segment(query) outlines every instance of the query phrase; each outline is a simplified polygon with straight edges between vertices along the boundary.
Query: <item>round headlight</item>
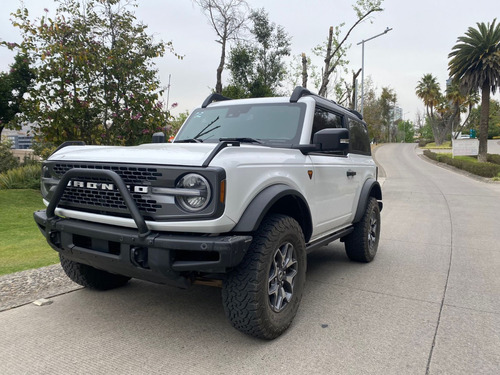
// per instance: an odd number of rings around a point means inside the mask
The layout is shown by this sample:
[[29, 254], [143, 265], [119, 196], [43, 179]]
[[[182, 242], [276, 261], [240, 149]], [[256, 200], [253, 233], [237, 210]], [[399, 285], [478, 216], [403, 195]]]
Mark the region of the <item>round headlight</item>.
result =
[[177, 184], [176, 187], [180, 189], [185, 189], [185, 193], [177, 194], [177, 201], [183, 209], [193, 212], [202, 210], [209, 204], [211, 196], [211, 190], [208, 182], [202, 175], [191, 173], [182, 177]]

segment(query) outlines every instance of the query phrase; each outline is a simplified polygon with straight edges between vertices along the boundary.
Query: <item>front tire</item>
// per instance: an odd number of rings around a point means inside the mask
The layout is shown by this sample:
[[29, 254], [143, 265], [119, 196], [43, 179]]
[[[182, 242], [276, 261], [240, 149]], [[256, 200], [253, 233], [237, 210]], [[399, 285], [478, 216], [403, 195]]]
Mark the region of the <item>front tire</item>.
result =
[[345, 247], [346, 253], [349, 259], [354, 261], [367, 263], [373, 260], [377, 252], [380, 234], [380, 211], [377, 199], [370, 197], [362, 219], [354, 225], [354, 231], [345, 238]]
[[282, 215], [271, 215], [264, 219], [256, 233], [250, 247], [241, 264], [229, 274], [224, 282], [222, 294], [225, 313], [234, 327], [242, 332], [258, 338], [273, 339], [279, 336], [288, 328], [296, 314], [301, 300], [305, 282], [306, 264], [306, 254], [303, 234], [300, 226], [293, 218]]
[[69, 278], [76, 283], [90, 289], [101, 290], [108, 290], [120, 287], [126, 284], [130, 279], [130, 277], [114, 274], [94, 268], [90, 266], [72, 261], [60, 254], [61, 265], [64, 271]]

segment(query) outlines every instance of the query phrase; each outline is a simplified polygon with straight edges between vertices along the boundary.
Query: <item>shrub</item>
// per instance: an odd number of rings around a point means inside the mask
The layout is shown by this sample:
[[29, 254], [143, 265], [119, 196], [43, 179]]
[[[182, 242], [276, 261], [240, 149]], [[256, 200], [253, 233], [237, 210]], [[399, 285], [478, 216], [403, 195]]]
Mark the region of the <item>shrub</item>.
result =
[[457, 157], [453, 158], [446, 154], [435, 153], [429, 150], [425, 150], [424, 155], [430, 158], [439, 162], [442, 162], [455, 167], [466, 171], [483, 177], [492, 178], [498, 176], [500, 172], [500, 165], [489, 162], [483, 163], [478, 162], [474, 159]]
[[39, 163], [37, 164], [32, 164], [12, 169], [0, 174], [0, 189], [40, 189], [40, 182], [41, 168]]
[[487, 154], [487, 161], [491, 163], [498, 164], [500, 165], [500, 155], [496, 154]]
[[11, 146], [7, 143], [0, 142], [0, 173], [3, 173], [13, 168], [15, 168], [19, 166], [19, 162], [17, 158], [12, 154], [10, 147]]
[[437, 161], [437, 153], [435, 153], [431, 151], [428, 149], [427, 149], [423, 151], [423, 154], [427, 157], [433, 160]]

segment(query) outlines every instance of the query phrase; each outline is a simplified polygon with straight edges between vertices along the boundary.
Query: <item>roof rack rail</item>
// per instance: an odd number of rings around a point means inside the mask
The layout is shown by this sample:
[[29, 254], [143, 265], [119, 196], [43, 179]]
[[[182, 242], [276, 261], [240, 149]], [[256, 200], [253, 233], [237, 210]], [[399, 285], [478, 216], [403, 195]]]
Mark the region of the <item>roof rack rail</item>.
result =
[[349, 111], [350, 112], [357, 116], [360, 120], [363, 120], [363, 115], [356, 110], [352, 109], [348, 109]]
[[312, 93], [307, 89], [301, 86], [296, 86], [292, 93], [292, 94], [290, 98], [290, 102], [292, 103], [296, 103], [301, 97], [309, 95], [315, 95]]
[[207, 97], [203, 103], [201, 107], [204, 108], [206, 108], [210, 103], [214, 102], [227, 100], [231, 100], [231, 98], [229, 98], [217, 93], [213, 93]]
[[297, 86], [293, 91], [289, 101], [292, 103], [296, 103], [301, 97], [306, 96], [315, 96], [322, 99], [330, 102], [334, 104], [338, 104], [336, 102], [330, 99], [325, 98], [317, 94], [311, 92], [307, 89], [303, 87], [299, 86]]

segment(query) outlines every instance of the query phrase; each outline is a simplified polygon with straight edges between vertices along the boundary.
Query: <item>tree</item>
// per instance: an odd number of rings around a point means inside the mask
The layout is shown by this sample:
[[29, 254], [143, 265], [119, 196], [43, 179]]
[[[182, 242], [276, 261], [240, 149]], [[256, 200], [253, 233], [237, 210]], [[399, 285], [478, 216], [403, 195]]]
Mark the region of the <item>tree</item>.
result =
[[192, 0], [199, 5], [205, 14], [210, 24], [216, 33], [218, 39], [215, 41], [221, 45], [221, 52], [220, 61], [217, 69], [215, 91], [217, 93], [222, 93], [222, 74], [225, 64], [227, 43], [231, 40], [237, 39], [239, 33], [244, 27], [247, 19], [248, 9], [248, 3], [244, 0]]
[[487, 162], [487, 142], [489, 118], [489, 113], [490, 93], [495, 94], [497, 88], [500, 83], [500, 24], [496, 25], [496, 18], [491, 24], [477, 23], [477, 29], [470, 27], [465, 34], [457, 39], [457, 44], [453, 46], [452, 51], [448, 56], [450, 59], [448, 66], [450, 77], [462, 87], [467, 93], [479, 89], [481, 90], [481, 113], [479, 137], [479, 151], [478, 160], [482, 162]]
[[[446, 131], [452, 131], [452, 137], [455, 133], [455, 140], [468, 123], [472, 109], [478, 102], [478, 97], [475, 92], [469, 94], [465, 94], [460, 90], [458, 85], [453, 82], [447, 86], [445, 98], [444, 96], [438, 106], [438, 112], [440, 115]], [[468, 113], [463, 123], [461, 123], [461, 113]]]
[[398, 132], [397, 136], [396, 141], [400, 141], [406, 143], [412, 143], [414, 139], [415, 130], [412, 122], [408, 120], [399, 120], [397, 123]]
[[[444, 96], [441, 92], [441, 88], [435, 77], [431, 74], [425, 74], [419, 82], [416, 88], [416, 94], [425, 103], [428, 125], [431, 127], [434, 139], [437, 145], [441, 145], [451, 133], [452, 131], [458, 136], [459, 132], [465, 127], [468, 122], [472, 108], [477, 102], [477, 98], [474, 93], [466, 94], [460, 91], [458, 85], [452, 82], [448, 84]], [[462, 113], [467, 113], [467, 116], [462, 124], [460, 119]]]
[[[368, 125], [369, 137], [377, 143], [382, 141], [386, 138], [382, 126], [382, 110], [380, 104], [379, 98], [376, 93], [376, 90], [374, 86], [373, 82], [370, 77], [366, 77], [364, 84], [365, 90], [364, 94], [365, 98], [363, 118]], [[358, 99], [360, 95], [357, 95]]]
[[15, 62], [10, 66], [10, 70], [8, 73], [0, 72], [0, 138], [2, 132], [5, 127], [15, 128], [19, 127], [16, 121], [17, 114], [21, 112], [21, 105], [25, 94], [31, 86], [32, 82], [35, 77], [33, 70], [30, 67], [28, 57], [22, 54], [17, 54], [15, 57]]
[[330, 27], [326, 45], [316, 47], [315, 53], [324, 57], [324, 65], [321, 83], [319, 90], [319, 95], [323, 96], [327, 96], [328, 86], [331, 76], [338, 66], [344, 65], [347, 63], [344, 58], [347, 48], [345, 44], [350, 34], [360, 23], [369, 18], [372, 13], [382, 11], [381, 5], [383, 0], [357, 0], [353, 8], [357, 14], [357, 19], [342, 39], [340, 39], [341, 34], [341, 30], [345, 23], [343, 23], [336, 27]]
[[434, 115], [434, 107], [439, 103], [441, 95], [440, 87], [436, 77], [431, 74], [425, 74], [418, 83], [416, 89], [416, 93], [419, 98], [422, 99], [426, 108], [427, 115], [432, 119]]
[[[490, 107], [489, 116], [488, 138], [499, 137], [500, 135], [500, 102], [495, 100], [490, 99], [489, 109]], [[471, 111], [469, 124], [471, 129], [479, 130], [482, 109], [480, 104], [479, 106]]]
[[397, 101], [397, 96], [393, 89], [387, 87], [383, 87], [381, 95], [379, 100], [381, 111], [381, 117], [382, 123], [385, 127], [387, 134], [387, 141], [395, 140], [395, 134], [396, 130], [392, 127], [396, 122], [394, 117], [394, 113], [395, 105]]
[[11, 146], [10, 142], [0, 142], [0, 174], [5, 172], [11, 169], [15, 168], [19, 166], [19, 162], [17, 158], [12, 154], [11, 150]]
[[441, 89], [436, 77], [431, 74], [425, 74], [419, 81], [416, 87], [416, 94], [424, 103], [428, 120], [433, 132], [434, 138], [437, 145], [441, 145], [444, 141], [445, 133], [439, 126], [434, 109], [442, 100]]
[[230, 85], [222, 92], [226, 95], [233, 94], [240, 94], [235, 97], [262, 97], [279, 95], [279, 90], [286, 74], [286, 70], [284, 58], [290, 54], [290, 38], [283, 28], [269, 21], [268, 15], [263, 9], [252, 11], [250, 18], [253, 24], [251, 31], [255, 41], [246, 43], [240, 43], [231, 50], [228, 67], [232, 76]]
[[133, 145], [150, 139], [151, 133], [162, 129], [168, 121], [169, 113], [160, 99], [162, 92], [153, 60], [164, 55], [166, 49], [175, 54], [171, 43], [155, 42], [146, 32], [147, 26], [136, 22], [134, 14], [129, 8], [137, 4], [128, 2], [124, 5], [118, 0], [88, 0], [82, 3], [77, 0], [58, 0], [58, 7], [54, 17], [48, 17], [48, 9], [40, 19], [30, 20], [28, 9], [18, 9], [14, 16], [13, 24], [21, 30], [23, 42], [15, 47], [29, 56], [34, 65], [36, 80], [24, 104], [23, 119], [37, 124], [36, 132], [40, 142], [58, 144], [64, 141], [78, 139], [91, 144], [114, 144]]

